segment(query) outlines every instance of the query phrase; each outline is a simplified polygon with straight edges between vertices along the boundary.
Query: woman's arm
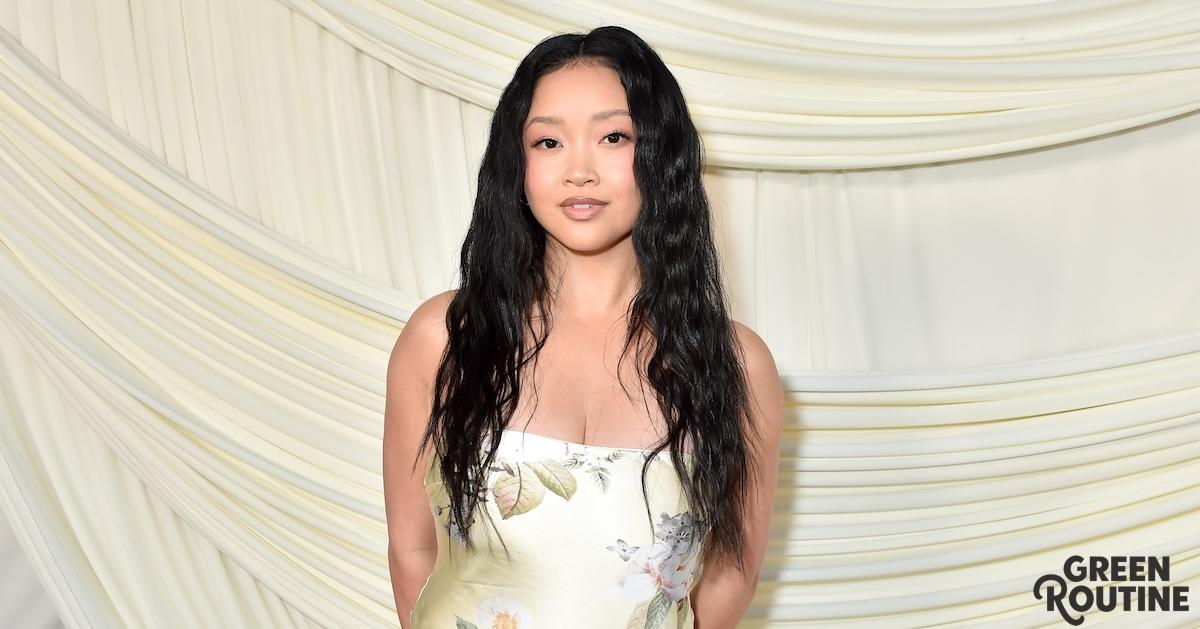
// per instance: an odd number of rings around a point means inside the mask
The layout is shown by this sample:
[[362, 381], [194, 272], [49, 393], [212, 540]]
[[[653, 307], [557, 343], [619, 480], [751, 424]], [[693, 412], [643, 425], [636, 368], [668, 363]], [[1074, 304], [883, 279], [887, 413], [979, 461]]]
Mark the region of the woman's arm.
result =
[[450, 295], [449, 291], [430, 299], [417, 308], [406, 323], [391, 352], [387, 372], [383, 445], [383, 483], [388, 535], [388, 562], [396, 608], [402, 627], [409, 627], [411, 610], [433, 568], [437, 555], [436, 523], [430, 510], [424, 483], [424, 474], [430, 462], [431, 450], [427, 449], [417, 460], [418, 446], [429, 421], [432, 407], [432, 382], [445, 340], [444, 311]]
[[763, 474], [747, 501], [745, 566], [748, 573], [742, 574], [733, 563], [704, 564], [699, 582], [691, 596], [696, 629], [733, 629], [749, 606], [754, 596], [767, 543], [777, 484], [781, 435], [785, 404], [782, 385], [772, 354], [760, 337], [744, 325], [735, 322], [735, 328], [745, 352], [753, 418], [762, 436], [762, 444], [752, 444], [751, 452]]
[[427, 551], [415, 550], [406, 554], [396, 551], [389, 544], [389, 568], [394, 598], [401, 629], [412, 629], [411, 615], [420, 594], [436, 563], [437, 550]]

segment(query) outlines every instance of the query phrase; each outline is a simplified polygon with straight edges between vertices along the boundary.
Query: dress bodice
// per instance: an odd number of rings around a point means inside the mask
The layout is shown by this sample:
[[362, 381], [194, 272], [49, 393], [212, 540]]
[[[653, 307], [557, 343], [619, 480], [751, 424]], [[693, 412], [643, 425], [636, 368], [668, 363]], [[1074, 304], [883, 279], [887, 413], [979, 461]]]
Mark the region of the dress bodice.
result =
[[[412, 613], [412, 628], [539, 629], [566, 627], [589, 629], [693, 628], [690, 594], [702, 571], [701, 532], [689, 509], [667, 449], [655, 456], [646, 475], [646, 497], [642, 497], [641, 470], [651, 450], [590, 446], [514, 430], [505, 430], [489, 472], [483, 503], [487, 518], [477, 515], [469, 533], [475, 548], [468, 553], [457, 527], [450, 522], [448, 497], [435, 456], [425, 476], [425, 487], [437, 526], [438, 556], [433, 570], [421, 591]], [[683, 464], [690, 471], [695, 459], [684, 453]]]

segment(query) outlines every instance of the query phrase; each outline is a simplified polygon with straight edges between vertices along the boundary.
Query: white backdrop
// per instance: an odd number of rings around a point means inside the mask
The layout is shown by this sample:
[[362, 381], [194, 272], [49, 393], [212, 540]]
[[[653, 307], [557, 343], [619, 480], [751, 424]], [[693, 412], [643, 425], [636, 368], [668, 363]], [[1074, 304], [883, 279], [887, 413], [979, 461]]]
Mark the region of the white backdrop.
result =
[[[709, 153], [707, 174], [735, 313], [771, 345], [791, 396], [776, 520], [762, 585], [743, 626], [1050, 626], [1060, 622], [1031, 596], [1033, 581], [1072, 554], [1170, 554], [1173, 582], [1200, 584], [1200, 282], [1199, 214], [1200, 6], [1187, 2], [959, 3], [960, 11], [908, 0], [875, 9], [846, 2], [748, 3], [737, 11], [699, 3], [680, 8], [648, 3], [407, 3], [280, 0], [3, 2], [0, 11], [0, 505], [48, 600], [68, 627], [395, 627], [387, 569], [379, 454], [386, 355], [407, 314], [423, 299], [451, 286], [492, 104], [519, 57], [547, 34], [611, 23], [626, 25], [655, 45], [683, 82]], [[1197, 627], [1200, 615], [1090, 615], [1087, 622]], [[0, 626], [29, 613], [29, 598], [2, 597]]]

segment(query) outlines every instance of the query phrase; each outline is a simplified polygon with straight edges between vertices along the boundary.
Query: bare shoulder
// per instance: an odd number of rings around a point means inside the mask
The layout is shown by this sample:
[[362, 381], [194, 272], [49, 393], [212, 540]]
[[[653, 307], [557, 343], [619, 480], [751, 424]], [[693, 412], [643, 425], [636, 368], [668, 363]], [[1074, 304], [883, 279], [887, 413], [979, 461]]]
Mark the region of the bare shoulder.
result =
[[452, 289], [430, 297], [416, 308], [406, 323], [405, 328], [413, 327], [416, 331], [424, 335], [436, 335], [445, 332], [444, 320], [447, 309], [457, 291]]
[[457, 290], [448, 290], [427, 299], [415, 309], [401, 331], [392, 350], [389, 365], [389, 372], [414, 374], [427, 384], [431, 384], [432, 372], [439, 360], [448, 338], [445, 322], [447, 308]]
[[773, 355], [764, 340], [753, 330], [741, 322], [733, 321], [733, 325], [739, 342], [745, 355], [746, 367], [752, 378], [778, 379], [779, 375]]
[[735, 320], [733, 324], [739, 343], [742, 347], [750, 392], [757, 407], [759, 421], [767, 426], [768, 432], [777, 434], [784, 414], [784, 393], [782, 383], [774, 357], [764, 340], [749, 327]]

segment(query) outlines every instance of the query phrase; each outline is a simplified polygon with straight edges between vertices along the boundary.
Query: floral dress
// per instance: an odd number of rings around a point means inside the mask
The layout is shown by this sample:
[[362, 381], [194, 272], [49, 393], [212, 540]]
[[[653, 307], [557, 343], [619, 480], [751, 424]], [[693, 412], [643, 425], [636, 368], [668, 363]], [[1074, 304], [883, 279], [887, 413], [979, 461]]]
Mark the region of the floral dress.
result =
[[[478, 510], [486, 508], [490, 520], [477, 514], [469, 533], [475, 548], [468, 553], [458, 528], [450, 522], [447, 494], [434, 459], [424, 479], [431, 510], [438, 525], [438, 557], [412, 611], [412, 629], [543, 629], [569, 627], [583, 629], [677, 629], [694, 627], [689, 596], [701, 573], [701, 529], [689, 511], [668, 451], [660, 452], [647, 471], [646, 486], [653, 524], [648, 520], [641, 484], [641, 467], [652, 452], [645, 450], [590, 446], [513, 430], [504, 430]], [[685, 453], [684, 464], [690, 471], [695, 459]]]

